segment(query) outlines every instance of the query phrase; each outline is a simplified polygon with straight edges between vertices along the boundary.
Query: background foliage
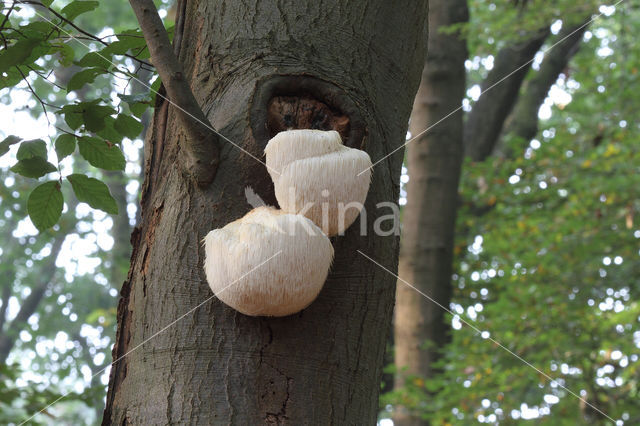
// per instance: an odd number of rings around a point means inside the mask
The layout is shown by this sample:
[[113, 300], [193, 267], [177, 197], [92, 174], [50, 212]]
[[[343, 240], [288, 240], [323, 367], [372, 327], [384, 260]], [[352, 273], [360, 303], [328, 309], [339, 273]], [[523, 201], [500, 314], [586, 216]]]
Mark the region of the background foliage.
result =
[[[467, 63], [469, 90], [464, 109], [470, 110], [478, 95], [480, 81], [486, 76], [500, 47], [550, 21], [555, 34], [576, 15], [588, 17], [597, 10], [603, 16], [588, 26], [578, 53], [556, 81], [539, 113], [541, 128], [533, 141], [504, 137], [495, 155], [482, 162], [465, 161], [460, 193], [462, 205], [458, 218], [453, 302], [451, 306], [452, 342], [442, 349], [441, 372], [437, 379], [416, 377], [405, 387], [385, 395], [382, 408], [389, 412], [395, 402], [414, 408], [434, 424], [468, 424], [483, 423], [608, 424], [612, 423], [566, 390], [571, 390], [621, 424], [637, 424], [640, 420], [639, 392], [640, 308], [638, 301], [640, 266], [640, 144], [640, 127], [637, 122], [640, 55], [632, 34], [640, 19], [637, 3], [598, 7], [594, 2], [532, 2], [524, 9], [509, 7], [508, 2], [472, 1], [472, 21], [465, 28], [471, 52]], [[534, 370], [488, 339], [494, 339], [541, 371]], [[538, 54], [527, 79], [534, 78], [544, 55]], [[467, 322], [482, 330], [478, 334]]]
[[[148, 109], [152, 102], [148, 86], [153, 78], [153, 69], [148, 63], [148, 52], [134, 16], [127, 1], [3, 1], [0, 19], [0, 193], [0, 267], [2, 279], [0, 289], [0, 424], [18, 424], [60, 396], [71, 392], [62, 401], [30, 421], [38, 423], [71, 424], [97, 424], [101, 420], [115, 329], [115, 310], [119, 290], [128, 269], [130, 247], [129, 237], [137, 215], [137, 196], [141, 178], [142, 136], [149, 119]], [[162, 15], [167, 16], [167, 7], [158, 1]]]

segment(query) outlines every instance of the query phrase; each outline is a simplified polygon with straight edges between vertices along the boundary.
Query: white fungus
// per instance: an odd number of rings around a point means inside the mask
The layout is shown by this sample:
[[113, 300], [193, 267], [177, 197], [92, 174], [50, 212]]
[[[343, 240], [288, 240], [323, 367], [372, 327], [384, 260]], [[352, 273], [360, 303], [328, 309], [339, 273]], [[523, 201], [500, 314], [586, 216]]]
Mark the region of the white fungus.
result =
[[341, 234], [355, 221], [364, 205], [371, 178], [371, 160], [366, 152], [344, 146], [338, 132], [305, 129], [280, 132], [270, 140], [265, 149], [267, 167], [274, 183], [276, 197], [281, 208], [288, 213], [302, 214], [311, 220], [330, 236]]
[[204, 266], [207, 281], [214, 293], [222, 302], [244, 314], [254, 316], [284, 316], [296, 313], [308, 306], [316, 298], [324, 284], [333, 258], [333, 248], [327, 236], [311, 221], [303, 216], [291, 214], [269, 207], [258, 207], [240, 219], [208, 233], [204, 240], [206, 256]]

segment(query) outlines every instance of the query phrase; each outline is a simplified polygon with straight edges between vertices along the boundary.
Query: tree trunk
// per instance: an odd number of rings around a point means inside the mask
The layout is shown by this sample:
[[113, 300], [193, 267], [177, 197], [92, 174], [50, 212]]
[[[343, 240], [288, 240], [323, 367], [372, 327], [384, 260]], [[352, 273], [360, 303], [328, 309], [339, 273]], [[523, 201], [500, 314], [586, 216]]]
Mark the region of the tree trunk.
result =
[[[403, 230], [399, 270], [399, 276], [442, 305], [448, 308], [451, 297], [452, 252], [458, 187], [463, 149], [462, 142], [462, 122], [463, 114], [460, 110], [408, 145], [408, 167], [410, 179], [407, 186], [407, 204], [404, 210]], [[467, 0], [431, 0], [429, 7], [429, 30], [428, 51], [421, 84], [414, 104], [410, 125], [411, 134], [415, 136], [460, 106], [465, 92], [465, 72], [464, 63], [467, 58], [466, 41], [456, 34], [443, 34], [441, 28], [468, 21]], [[449, 326], [446, 321], [444, 310], [400, 281], [397, 285], [395, 317], [395, 363], [398, 370], [396, 386], [404, 386], [406, 374], [428, 379], [433, 373], [433, 364], [438, 358], [438, 351], [449, 339]], [[399, 407], [394, 418], [394, 424], [402, 426], [428, 424], [405, 407]]]
[[[299, 314], [277, 319], [247, 317], [229, 308], [214, 298], [183, 318], [179, 318], [212, 296], [202, 269], [202, 238], [210, 231], [242, 216], [250, 209], [243, 196], [245, 186], [250, 186], [267, 202], [275, 203], [272, 185], [264, 165], [231, 144], [222, 146], [217, 174], [212, 185], [201, 190], [183, 175], [185, 134], [173, 108], [162, 102], [156, 109], [145, 147], [146, 170], [141, 204], [143, 220], [133, 233], [132, 267], [122, 290], [118, 313], [118, 326], [104, 424], [372, 424], [376, 421], [378, 389], [395, 290], [393, 277], [356, 252], [360, 250], [393, 270], [397, 260], [397, 238], [372, 234], [375, 218], [389, 214], [388, 208], [376, 208], [377, 202], [398, 200], [401, 152], [376, 165], [367, 201], [366, 236], [359, 236], [360, 222], [356, 222], [344, 236], [334, 238], [335, 258], [329, 278], [317, 301]], [[312, 1], [193, 1], [186, 3], [180, 58], [199, 104], [215, 128], [252, 155], [260, 159], [277, 114], [267, 107], [272, 97], [285, 97], [304, 106], [325, 104], [330, 114], [341, 112], [350, 119], [349, 143], [367, 150], [374, 162], [404, 142], [407, 122], [423, 62], [426, 2], [375, 0], [325, 3]], [[175, 320], [176, 324], [153, 336]]]
[[496, 145], [505, 121], [511, 112], [517, 99], [520, 88], [531, 66], [531, 62], [549, 34], [549, 29], [546, 27], [526, 40], [503, 48], [496, 57], [494, 67], [483, 81], [481, 95], [469, 114], [464, 129], [464, 141], [466, 153], [475, 161], [482, 161], [492, 153]]
[[[502, 143], [505, 137], [516, 137], [522, 140], [525, 148], [538, 132], [539, 117], [538, 113], [541, 106], [548, 95], [549, 91], [558, 79], [560, 74], [565, 71], [571, 59], [578, 51], [588, 25], [581, 24], [577, 26], [568, 26], [559, 33], [557, 39], [562, 40], [547, 53], [536, 74], [525, 83], [513, 111], [505, 123], [504, 136], [499, 139]], [[509, 157], [513, 156], [513, 152], [504, 152], [505, 156]]]

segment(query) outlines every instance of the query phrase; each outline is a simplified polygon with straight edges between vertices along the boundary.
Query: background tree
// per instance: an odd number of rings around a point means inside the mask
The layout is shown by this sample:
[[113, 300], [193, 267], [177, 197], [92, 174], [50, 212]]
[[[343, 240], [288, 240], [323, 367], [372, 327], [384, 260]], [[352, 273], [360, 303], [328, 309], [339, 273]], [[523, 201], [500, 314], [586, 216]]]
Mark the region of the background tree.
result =
[[[434, 376], [434, 365], [441, 347], [449, 341], [449, 327], [445, 312], [436, 302], [448, 308], [451, 298], [451, 280], [454, 240], [453, 235], [458, 199], [457, 195], [463, 149], [462, 112], [459, 108], [465, 91], [465, 72], [464, 63], [468, 55], [466, 41], [459, 32], [460, 26], [469, 19], [466, 0], [431, 0], [429, 4], [429, 25], [428, 50], [420, 87], [416, 96], [410, 122], [410, 133], [413, 140], [408, 146], [407, 163], [410, 179], [407, 185], [407, 204], [404, 209], [399, 272], [399, 276], [430, 297], [426, 298], [401, 281], [397, 283], [394, 326], [396, 377], [395, 388], [412, 390], [401, 394], [400, 400], [403, 405], [396, 408], [394, 423], [400, 425], [414, 425], [423, 423], [418, 413], [427, 401], [424, 393], [425, 379]], [[459, 29], [454, 32], [444, 32], [453, 26]]]
[[[569, 225], [559, 217], [568, 213], [563, 198], [570, 192], [581, 192], [576, 201], [586, 207], [591, 191], [601, 192], [593, 175], [583, 193], [586, 176], [564, 181], [557, 193], [558, 203], [547, 189], [562, 181], [559, 170], [579, 170], [585, 158], [574, 160], [575, 146], [568, 148], [563, 141], [577, 141], [576, 128], [571, 125], [561, 137], [559, 123], [576, 123], [579, 117], [597, 117], [605, 104], [617, 118], [628, 107], [626, 90], [608, 91], [608, 103], [594, 102], [588, 99], [604, 91], [602, 72], [586, 64], [602, 61], [602, 69], [617, 70], [616, 54], [635, 56], [623, 40], [624, 26], [615, 21], [629, 22], [633, 15], [616, 13], [616, 18], [594, 22], [592, 31], [568, 18], [553, 23], [547, 45], [555, 47], [536, 60], [527, 78], [515, 83], [517, 74], [492, 88], [502, 78], [497, 69], [508, 69], [501, 63], [518, 56], [512, 51], [510, 55], [472, 56], [467, 63], [471, 82], [478, 78], [473, 65], [491, 64], [482, 83], [468, 91], [482, 93], [467, 118], [464, 143], [471, 156], [480, 162], [465, 164], [462, 216], [459, 221], [457, 251], [462, 261], [456, 267], [453, 311], [454, 341], [440, 352], [447, 355], [439, 362], [445, 382], [427, 375], [426, 389], [422, 384], [423, 374], [393, 395], [392, 402], [408, 402], [416, 416], [424, 416], [424, 422], [446, 419], [455, 422], [503, 422], [541, 418], [555, 424], [572, 424], [578, 421], [609, 421], [599, 410], [616, 419], [635, 418], [625, 401], [636, 380], [629, 360], [637, 360], [630, 335], [623, 335], [611, 342], [611, 324], [596, 332], [588, 317], [604, 315], [592, 297], [567, 306], [565, 300], [575, 300], [579, 281], [582, 291], [606, 294], [623, 297], [630, 289], [624, 285], [621, 290], [603, 283], [602, 262], [614, 264], [614, 257], [601, 257], [613, 248], [604, 242], [609, 238], [620, 239], [615, 250], [634, 252], [633, 214], [637, 196], [625, 186], [636, 184], [629, 171], [609, 186], [607, 194], [619, 200], [617, 222], [624, 218], [626, 233], [620, 223], [601, 226], [582, 217]], [[571, 240], [574, 234], [597, 235], [598, 244], [588, 243], [589, 251], [562, 246], [563, 256], [545, 256], [557, 243], [550, 244], [549, 230], [558, 222], [565, 223], [555, 238]], [[482, 337], [492, 336], [552, 377], [563, 374], [555, 383], [484, 340], [472, 336], [476, 333], [462, 324], [460, 317], [467, 321], [481, 321]], [[507, 257], [522, 282], [531, 285], [524, 300], [521, 287], [500, 285], [511, 271], [498, 268]], [[541, 149], [537, 135], [539, 110], [545, 127], [541, 129], [549, 151]], [[599, 146], [605, 137], [604, 124], [597, 124], [592, 143]], [[523, 163], [529, 164], [533, 182], [527, 182], [521, 190], [512, 187], [525, 179]], [[495, 89], [509, 82], [521, 87], [518, 98], [504, 93], [512, 88]], [[543, 303], [550, 319], [542, 321], [531, 298]], [[634, 316], [635, 304], [618, 304], [619, 312]], [[592, 361], [607, 353], [614, 353], [615, 364]], [[584, 282], [587, 265], [599, 272], [592, 282]], [[586, 3], [568, 5], [583, 16], [590, 5]], [[624, 149], [632, 169], [638, 168], [634, 154]], [[598, 11], [609, 17], [617, 8], [603, 6]], [[532, 236], [540, 235], [539, 251], [532, 249]], [[518, 319], [527, 320], [531, 334], [524, 333]], [[588, 344], [572, 340], [571, 336], [605, 343]], [[627, 88], [634, 80], [632, 71], [622, 79]], [[556, 347], [561, 340], [572, 341], [563, 352]], [[416, 340], [396, 340], [396, 345], [416, 345]], [[612, 159], [609, 170], [627, 169]], [[572, 397], [562, 386], [577, 392], [585, 401]], [[609, 373], [624, 369], [626, 374], [605, 379]], [[554, 101], [560, 106], [547, 122]], [[570, 69], [567, 64], [577, 51], [578, 55]], [[628, 267], [637, 270], [637, 256]], [[612, 127], [629, 126], [624, 119]], [[601, 208], [594, 206], [596, 218], [601, 216]], [[625, 409], [612, 408], [614, 399]], [[517, 12], [526, 18], [527, 6]], [[580, 265], [573, 265], [567, 259], [579, 259]], [[581, 367], [570, 369], [571, 360]], [[537, 48], [527, 54], [533, 60]], [[612, 158], [617, 148], [608, 147]], [[520, 277], [522, 264], [529, 265]], [[470, 39], [471, 47], [482, 44]], [[493, 151], [500, 159], [487, 157]], [[513, 106], [499, 105], [504, 99]], [[628, 258], [619, 256], [620, 266]], [[558, 169], [549, 169], [549, 164], [557, 164]], [[615, 323], [620, 331], [625, 323]], [[487, 30], [494, 38], [493, 26]], [[566, 308], [573, 312], [568, 320]], [[615, 348], [625, 346], [627, 353]], [[509, 171], [500, 172], [503, 164]], [[635, 325], [626, 323], [630, 331]]]

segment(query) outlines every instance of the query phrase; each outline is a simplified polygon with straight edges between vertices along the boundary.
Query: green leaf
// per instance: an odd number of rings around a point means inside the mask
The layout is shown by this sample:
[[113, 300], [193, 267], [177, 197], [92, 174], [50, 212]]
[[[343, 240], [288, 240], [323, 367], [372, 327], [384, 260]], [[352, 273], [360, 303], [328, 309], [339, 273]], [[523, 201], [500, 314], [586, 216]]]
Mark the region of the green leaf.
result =
[[107, 69], [112, 65], [111, 61], [111, 57], [108, 53], [96, 52], [89, 52], [80, 59], [76, 64], [83, 67], [97, 67]]
[[95, 133], [99, 136], [109, 142], [117, 144], [121, 142], [123, 138], [122, 134], [115, 130], [114, 125], [115, 127], [115, 119], [109, 116], [105, 118], [105, 127], [101, 130]]
[[81, 174], [72, 174], [67, 177], [73, 188], [75, 194], [79, 201], [85, 202], [95, 209], [99, 209], [111, 214], [118, 214], [118, 207], [116, 202], [113, 197], [112, 197], [106, 184], [97, 179], [91, 178]]
[[31, 178], [40, 178], [48, 173], [53, 172], [57, 170], [55, 166], [47, 161], [41, 157], [34, 157], [22, 160], [21, 160], [10, 169], [12, 171], [23, 176]]
[[82, 117], [83, 110], [80, 103], [73, 105], [66, 105], [55, 113], [58, 114], [64, 114], [64, 118], [66, 123], [71, 129], [75, 130], [82, 126], [83, 122], [83, 115]]
[[78, 143], [80, 153], [91, 165], [107, 170], [124, 170], [126, 162], [123, 154], [117, 146], [99, 138], [91, 137], [80, 137]]
[[47, 159], [47, 150], [46, 143], [39, 139], [34, 140], [25, 141], [20, 144], [16, 157], [19, 160], [24, 160], [39, 157], [45, 160]]
[[74, 130], [83, 125], [88, 131], [97, 132], [101, 130], [105, 127], [105, 121], [107, 117], [116, 112], [113, 108], [99, 104], [100, 100], [93, 100], [95, 101], [81, 102], [76, 104], [66, 105], [55, 113], [58, 114], [64, 114], [65, 122]]
[[67, 85], [67, 91], [69, 92], [75, 90], [81, 89], [84, 85], [88, 83], [92, 83], [98, 75], [102, 74], [106, 71], [100, 69], [94, 68], [88, 68], [80, 71], [74, 74], [69, 81]]
[[79, 15], [93, 10], [97, 8], [100, 2], [97, 1], [73, 1], [63, 8], [61, 12], [66, 18], [70, 20], [74, 20]]
[[42, 40], [46, 39], [51, 32], [55, 30], [55, 26], [51, 23], [44, 21], [34, 21], [24, 25], [20, 25], [20, 34], [29, 39], [37, 39]]
[[68, 134], [63, 134], [56, 139], [55, 145], [55, 149], [59, 162], [66, 157], [70, 155], [74, 152], [76, 145], [76, 140], [74, 135]]
[[150, 104], [142, 103], [132, 103], [128, 105], [131, 111], [136, 117], [141, 118], [144, 113], [148, 108]]
[[86, 108], [84, 109], [83, 113], [84, 127], [89, 131], [96, 132], [102, 130], [105, 126], [105, 121], [106, 117], [116, 112], [110, 107], [95, 104], [91, 104]]
[[11, 46], [1, 51], [0, 56], [0, 74], [15, 66], [23, 64], [30, 56], [35, 47], [41, 43], [41, 40], [35, 39], [21, 39]]
[[150, 105], [151, 99], [148, 94], [137, 94], [135, 95], [118, 95], [122, 100], [128, 104], [131, 111], [136, 117], [140, 118], [144, 113]]
[[65, 114], [65, 121], [70, 128], [74, 130], [76, 130], [82, 126], [83, 122], [83, 118], [81, 114], [82, 113], [68, 113], [70, 114]]
[[11, 135], [7, 137], [1, 142], [0, 143], [0, 156], [2, 156], [8, 152], [9, 152], [10, 146], [17, 143], [21, 141], [21, 138]]
[[55, 181], [50, 181], [42, 184], [35, 188], [29, 196], [27, 203], [27, 210], [31, 220], [38, 230], [42, 231], [51, 227], [57, 222], [60, 217], [63, 207], [63, 196], [61, 191], [59, 182]]
[[[22, 76], [17, 69], [13, 68], [4, 72], [4, 73], [0, 72], [0, 89], [3, 88], [10, 87], [14, 86], [22, 80]], [[0, 68], [2, 65], [0, 63]], [[1, 54], [0, 57], [1, 59]]]
[[74, 49], [67, 43], [62, 43], [56, 47], [56, 51], [57, 50], [60, 56], [59, 61], [62, 66], [66, 67], [70, 66], [73, 62], [75, 55]]
[[140, 30], [127, 30], [118, 35], [118, 40], [111, 43], [100, 52], [105, 55], [124, 55], [130, 50], [140, 50], [146, 46], [145, 40]]
[[131, 116], [124, 114], [119, 114], [116, 119], [114, 126], [116, 130], [126, 137], [130, 139], [134, 139], [140, 136], [143, 129], [143, 124]]
[[152, 101], [154, 105], [157, 101], [157, 96], [160, 90], [162, 83], [160, 78], [159, 77], [155, 79], [151, 85], [151, 89], [150, 90], [152, 94]]

